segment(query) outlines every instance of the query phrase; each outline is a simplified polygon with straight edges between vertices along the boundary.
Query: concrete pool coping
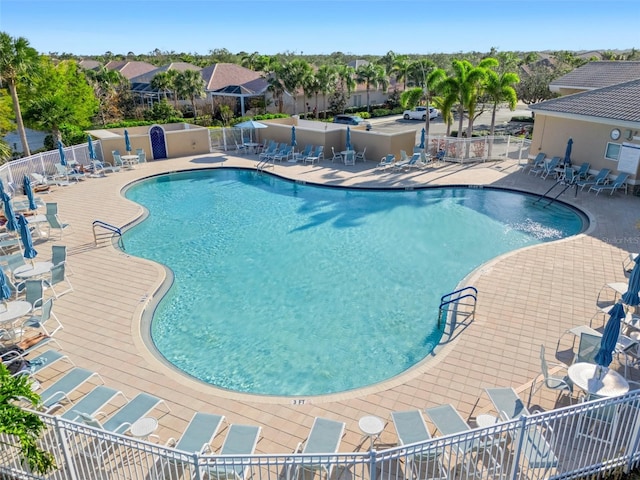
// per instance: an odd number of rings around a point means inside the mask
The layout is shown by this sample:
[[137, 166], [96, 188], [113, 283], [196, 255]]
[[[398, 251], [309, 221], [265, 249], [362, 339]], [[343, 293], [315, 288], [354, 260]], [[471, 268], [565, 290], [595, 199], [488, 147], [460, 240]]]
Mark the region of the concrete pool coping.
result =
[[[272, 398], [258, 402], [206, 386], [170, 373], [144, 347], [139, 319], [165, 278], [164, 269], [156, 264], [128, 256], [107, 244], [94, 247], [91, 221], [98, 219], [117, 226], [128, 225], [143, 214], [143, 208], [121, 197], [123, 187], [144, 176], [179, 170], [227, 166], [254, 167], [255, 159], [214, 154], [148, 163], [140, 168], [56, 190], [42, 200], [59, 202], [60, 217], [74, 226], [75, 233], [64, 237], [75, 274], [70, 278], [76, 291], [57, 300], [54, 309], [66, 328], [56, 335], [66, 352], [78, 365], [98, 371], [110, 385], [123, 390], [128, 396], [142, 389], [163, 398], [172, 404], [172, 414], [161, 419], [159, 433], [162, 439], [180, 434], [195, 410], [226, 414], [230, 422], [263, 425], [264, 437], [256, 450], [261, 453], [289, 453], [307, 434], [315, 415], [347, 421], [347, 432], [340, 450], [351, 451], [361, 446], [357, 418], [370, 413], [388, 419], [391, 411], [452, 403], [468, 420], [487, 410], [489, 401], [480, 394], [484, 386], [512, 386], [523, 392], [538, 373], [539, 343], [545, 343], [549, 351], [566, 328], [587, 322], [594, 315], [596, 294], [604, 282], [625, 281], [620, 263], [629, 251], [640, 249], [636, 224], [637, 198], [618, 194], [608, 198], [582, 192], [575, 198], [563, 199], [588, 213], [593, 221], [588, 231], [570, 239], [519, 251], [489, 262], [475, 272], [472, 280], [480, 292], [476, 317], [438, 356], [438, 370], [426, 367], [393, 384], [381, 383], [358, 393], [334, 394], [330, 398], [292, 399]], [[391, 187], [400, 188], [424, 185], [479, 184], [493, 185], [542, 194], [552, 183], [519, 172], [516, 161], [508, 160], [483, 164], [447, 165], [427, 171], [395, 172], [374, 171], [375, 161], [351, 167], [337, 166], [327, 160], [319, 165], [276, 164], [275, 173], [290, 179], [345, 186]], [[543, 390], [534, 399], [546, 408], [552, 408], [554, 397]], [[395, 444], [395, 434], [388, 425], [382, 435], [382, 444]]]

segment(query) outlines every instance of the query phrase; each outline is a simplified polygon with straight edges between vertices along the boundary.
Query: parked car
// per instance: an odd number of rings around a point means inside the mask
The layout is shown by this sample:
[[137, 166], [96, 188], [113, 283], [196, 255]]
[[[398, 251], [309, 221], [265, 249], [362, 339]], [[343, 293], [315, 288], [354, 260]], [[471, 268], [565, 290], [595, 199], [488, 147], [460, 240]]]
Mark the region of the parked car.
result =
[[[426, 120], [426, 115], [427, 107], [423, 106], [419, 106], [412, 110], [404, 110], [403, 116], [405, 120]], [[434, 119], [438, 117], [440, 113], [438, 110], [430, 106], [429, 109], [429, 118]]]
[[333, 122], [342, 124], [353, 125], [355, 126], [364, 125], [368, 131], [371, 129], [371, 124], [360, 117], [361, 116], [353, 115], [340, 114], [334, 116]]

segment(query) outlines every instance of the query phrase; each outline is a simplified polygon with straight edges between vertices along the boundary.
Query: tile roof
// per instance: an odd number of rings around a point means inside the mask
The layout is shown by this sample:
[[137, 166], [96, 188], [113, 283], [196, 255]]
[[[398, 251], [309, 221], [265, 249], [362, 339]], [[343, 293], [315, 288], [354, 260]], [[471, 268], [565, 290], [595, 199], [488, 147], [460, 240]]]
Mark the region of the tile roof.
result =
[[205, 91], [217, 91], [229, 86], [237, 86], [241, 87], [242, 93], [248, 94], [255, 93], [261, 93], [267, 88], [268, 82], [262, 77], [260, 73], [232, 63], [217, 63], [202, 69], [201, 73], [206, 83]]
[[640, 122], [640, 78], [628, 82], [557, 98], [529, 106], [530, 110], [545, 112], [555, 112], [608, 119], [623, 121]]
[[136, 77], [156, 69], [157, 67], [147, 62], [133, 61], [110, 61], [104, 67], [110, 70], [117, 70], [126, 78], [130, 80]]
[[640, 79], [640, 61], [598, 61], [588, 63], [555, 80], [550, 83], [550, 87], [564, 87], [586, 89], [596, 89], [637, 79]]
[[201, 68], [186, 62], [175, 62], [159, 67], [154, 67], [153, 70], [143, 72], [137, 76], [130, 78], [132, 83], [150, 83], [153, 78], [159, 73], [164, 72], [171, 70], [175, 70], [181, 72], [188, 70], [192, 70], [201, 71]]

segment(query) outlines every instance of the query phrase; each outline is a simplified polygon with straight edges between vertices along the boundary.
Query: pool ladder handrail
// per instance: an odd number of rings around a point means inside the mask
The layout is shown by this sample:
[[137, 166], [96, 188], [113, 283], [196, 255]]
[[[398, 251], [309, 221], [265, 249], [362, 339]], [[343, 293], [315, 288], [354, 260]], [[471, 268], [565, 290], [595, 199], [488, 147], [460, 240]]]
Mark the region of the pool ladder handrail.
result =
[[[450, 310], [449, 306], [451, 305], [456, 307], [459, 305], [472, 308], [471, 312], [466, 315], [471, 316], [475, 314], [478, 290], [472, 286], [467, 286], [444, 295], [441, 297], [440, 302], [438, 320], [438, 328], [441, 329], [444, 327], [443, 320], [446, 320], [446, 315]], [[473, 302], [467, 303], [461, 303], [461, 300], [471, 298]]]
[[269, 162], [271, 162], [270, 168], [274, 168], [275, 167], [275, 163], [273, 159], [268, 157], [266, 157], [261, 160], [260, 159], [257, 165], [256, 164], [256, 168], [259, 172], [263, 170], [269, 166]]
[[93, 233], [94, 239], [94, 243], [97, 247], [99, 235], [101, 239], [103, 235], [97, 234], [96, 231], [96, 227], [102, 228], [110, 232], [112, 237], [115, 235], [118, 237], [118, 245], [124, 252], [125, 248], [124, 243], [122, 237], [122, 233], [121, 229], [115, 226], [100, 220], [95, 220], [92, 224]]

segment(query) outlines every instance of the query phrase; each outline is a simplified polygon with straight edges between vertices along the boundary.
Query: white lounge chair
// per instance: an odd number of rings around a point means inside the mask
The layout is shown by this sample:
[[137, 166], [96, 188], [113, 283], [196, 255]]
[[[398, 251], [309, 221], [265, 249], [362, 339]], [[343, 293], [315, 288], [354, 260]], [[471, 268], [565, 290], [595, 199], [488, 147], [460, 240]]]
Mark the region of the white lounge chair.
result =
[[[223, 444], [220, 451], [220, 456], [245, 456], [253, 454], [260, 436], [261, 430], [260, 426], [232, 424], [229, 428]], [[246, 480], [251, 467], [251, 463], [243, 459], [235, 459], [232, 458], [216, 460], [215, 466], [206, 468], [207, 479], [224, 480]]]
[[99, 385], [92, 390], [71, 406], [63, 413], [59, 416], [63, 419], [72, 421], [76, 421], [80, 418], [82, 414], [94, 417], [101, 414], [101, 409], [119, 395], [123, 397], [125, 401], [128, 401], [127, 397], [121, 392], [112, 388], [103, 385]]
[[[294, 452], [297, 453], [321, 455], [331, 454], [337, 452], [345, 429], [345, 423], [319, 417], [316, 417], [313, 424], [309, 435], [305, 441], [299, 443]], [[296, 462], [289, 466], [289, 472], [288, 479], [297, 478], [301, 470], [309, 473], [312, 475], [317, 471], [325, 473], [327, 480], [331, 477], [335, 462], [330, 458], [325, 458], [326, 463], [322, 462], [322, 457], [317, 457], [320, 463]], [[291, 474], [291, 469], [295, 470], [293, 476]]]
[[203, 454], [211, 451], [210, 443], [216, 435], [225, 418], [223, 415], [218, 415], [199, 412], [196, 412], [191, 419], [180, 439], [170, 438], [166, 444], [172, 447], [191, 454], [195, 452]]
[[70, 395], [92, 377], [96, 377], [104, 384], [102, 377], [97, 373], [78, 367], [74, 367], [58, 380], [46, 389], [39, 393], [41, 401], [38, 407], [46, 413], [49, 413], [54, 410], [63, 406], [63, 403], [71, 404]]

